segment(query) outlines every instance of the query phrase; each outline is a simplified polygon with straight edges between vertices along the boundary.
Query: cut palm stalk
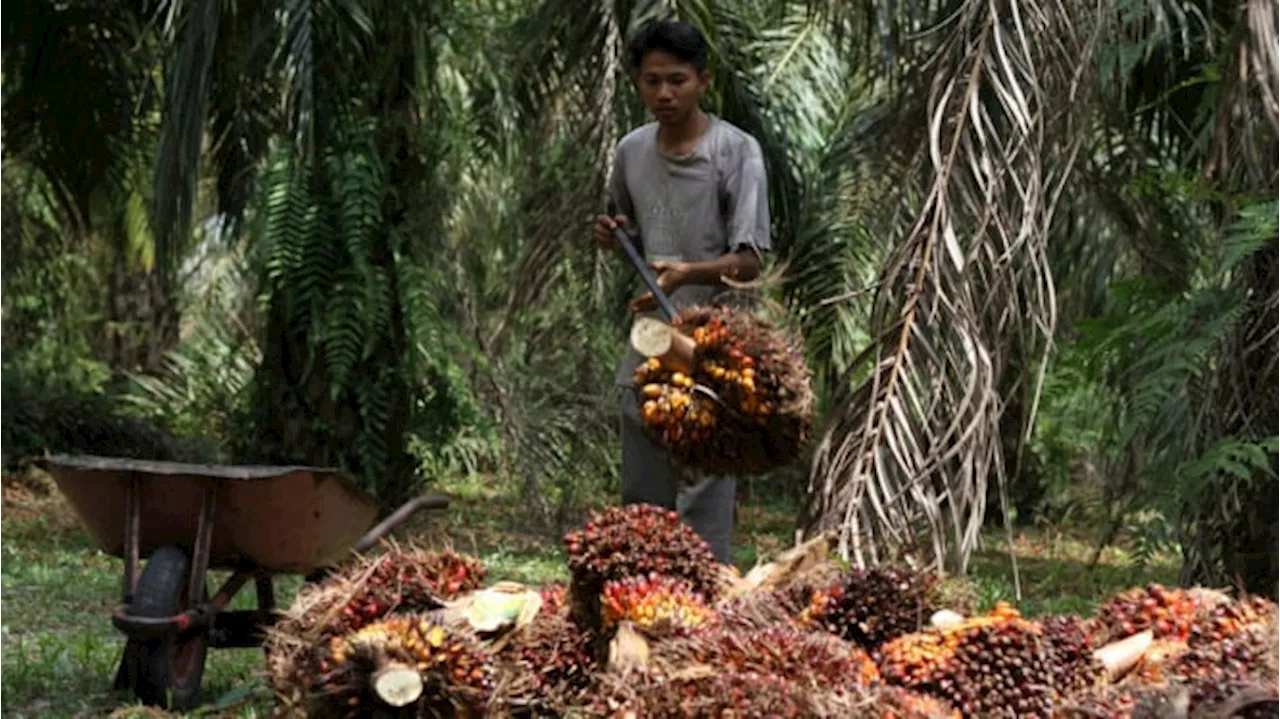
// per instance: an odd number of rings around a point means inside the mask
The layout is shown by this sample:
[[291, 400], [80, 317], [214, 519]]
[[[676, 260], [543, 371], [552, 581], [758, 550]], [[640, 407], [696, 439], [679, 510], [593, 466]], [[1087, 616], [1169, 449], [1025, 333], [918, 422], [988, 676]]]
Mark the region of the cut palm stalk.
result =
[[688, 336], [671, 326], [655, 318], [644, 317], [636, 319], [631, 332], [631, 345], [642, 355], [647, 358], [658, 358], [664, 367], [689, 374], [693, 372], [696, 344], [693, 338]]
[[393, 707], [404, 707], [416, 701], [422, 694], [424, 686], [421, 677], [416, 669], [405, 664], [390, 662], [379, 668], [371, 677], [371, 684], [375, 694], [380, 700]]
[[1109, 681], [1114, 681], [1123, 675], [1136, 665], [1150, 647], [1154, 639], [1152, 631], [1148, 630], [1106, 645], [1096, 650], [1093, 655], [1103, 666]]

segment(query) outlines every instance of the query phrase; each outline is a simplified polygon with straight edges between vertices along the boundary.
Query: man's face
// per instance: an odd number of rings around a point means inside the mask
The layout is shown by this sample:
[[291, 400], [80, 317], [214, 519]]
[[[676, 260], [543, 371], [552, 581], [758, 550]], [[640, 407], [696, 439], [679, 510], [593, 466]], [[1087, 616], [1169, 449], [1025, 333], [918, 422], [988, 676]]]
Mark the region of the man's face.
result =
[[635, 81], [643, 100], [658, 122], [665, 125], [677, 125], [686, 121], [696, 110], [702, 93], [707, 89], [708, 75], [706, 71], [699, 72], [691, 65], [666, 52], [654, 50], [645, 54]]

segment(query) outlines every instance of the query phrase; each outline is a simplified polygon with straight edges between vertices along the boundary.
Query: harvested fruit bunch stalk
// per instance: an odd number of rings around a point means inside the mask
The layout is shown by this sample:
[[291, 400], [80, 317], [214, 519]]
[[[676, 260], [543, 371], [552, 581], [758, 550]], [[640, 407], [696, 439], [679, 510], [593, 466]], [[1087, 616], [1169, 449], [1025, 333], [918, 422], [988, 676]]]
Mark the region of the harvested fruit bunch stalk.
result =
[[876, 567], [867, 569], [853, 569], [826, 587], [811, 592], [808, 605], [797, 619], [802, 625], [820, 627], [870, 650], [893, 638], [918, 631], [929, 622], [930, 616], [941, 607], [936, 577], [933, 573], [893, 567]]
[[878, 653], [880, 670], [887, 681], [917, 691], [929, 693], [944, 699], [967, 716], [1051, 717], [1054, 699], [1053, 674], [1044, 644], [1041, 628], [1035, 623], [1022, 619], [1008, 607], [1000, 607], [993, 614], [972, 618], [942, 630], [906, 635], [883, 645]]
[[692, 369], [673, 367], [654, 356], [635, 370], [634, 387], [639, 394], [642, 418], [651, 435], [685, 465], [700, 471], [747, 477], [765, 473], [796, 458], [812, 432], [813, 398], [800, 347], [765, 320], [748, 311], [737, 311], [724, 307], [693, 307], [685, 309], [673, 324], [674, 329], [692, 337], [695, 344]]
[[603, 626], [607, 632], [624, 620], [630, 621], [637, 627], [652, 635], [682, 634], [694, 629], [710, 626], [716, 622], [716, 613], [709, 607], [703, 595], [694, 591], [688, 581], [651, 573], [647, 575], [606, 582], [602, 591]]
[[714, 602], [720, 585], [717, 564], [706, 542], [681, 520], [676, 512], [652, 505], [634, 504], [621, 507], [612, 507], [592, 515], [584, 527], [567, 533], [564, 539], [571, 576], [570, 593], [571, 611], [576, 621], [586, 629], [596, 630], [602, 629], [600, 600], [606, 582], [655, 573], [687, 581], [691, 590]]
[[491, 656], [469, 636], [452, 630], [423, 615], [409, 615], [381, 621], [344, 636], [331, 638], [319, 656], [314, 689], [310, 694], [309, 712], [325, 716], [342, 715], [365, 716], [376, 708], [407, 708], [412, 715], [450, 717], [478, 716], [487, 702], [493, 685], [494, 671]]

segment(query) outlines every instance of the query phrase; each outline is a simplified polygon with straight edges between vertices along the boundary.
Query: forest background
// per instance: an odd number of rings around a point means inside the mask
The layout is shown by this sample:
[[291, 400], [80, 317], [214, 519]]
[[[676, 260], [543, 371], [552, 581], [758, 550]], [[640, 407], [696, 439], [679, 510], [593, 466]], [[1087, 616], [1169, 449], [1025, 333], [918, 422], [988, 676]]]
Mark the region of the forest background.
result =
[[121, 3], [41, 0], [15, 5], [3, 23], [3, 449], [9, 473], [45, 450], [221, 462], [302, 462], [345, 467], [388, 506], [430, 487], [472, 487], [502, 498], [554, 548], [558, 533], [616, 497], [619, 459], [612, 375], [625, 340], [635, 272], [594, 249], [587, 219], [601, 209], [615, 141], [647, 118], [625, 70], [624, 38], [645, 19], [670, 13], [698, 24], [711, 40], [710, 110], [756, 135], [767, 156], [775, 247], [760, 288], [776, 315], [802, 333], [819, 403], [816, 442], [794, 466], [742, 484], [743, 506], [783, 506], [790, 530], [832, 529], [850, 556], [967, 572], [974, 553], [1027, 532], [1069, 531], [1090, 545], [1087, 566], [1118, 545], [1139, 565], [1162, 553], [1177, 557], [1178, 580], [1277, 592], [1277, 9], [1275, 1], [1079, 0], [1028, 3], [757, 0], [610, 1], [550, 0], [173, 0]]

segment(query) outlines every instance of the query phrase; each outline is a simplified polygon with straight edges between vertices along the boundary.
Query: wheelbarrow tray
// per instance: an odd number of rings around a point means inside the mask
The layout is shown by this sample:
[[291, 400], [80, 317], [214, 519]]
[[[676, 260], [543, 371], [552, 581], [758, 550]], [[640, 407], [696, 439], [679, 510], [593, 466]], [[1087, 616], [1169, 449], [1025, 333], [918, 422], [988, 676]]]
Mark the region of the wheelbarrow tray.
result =
[[208, 568], [229, 569], [250, 566], [272, 573], [302, 574], [339, 562], [377, 518], [378, 505], [371, 496], [352, 485], [338, 469], [300, 466], [220, 466], [82, 455], [45, 457], [39, 462], [51, 476], [99, 547], [105, 552], [125, 559], [129, 493], [132, 485], [139, 494], [138, 553], [144, 559], [163, 546], [177, 546], [192, 551], [201, 517], [206, 488], [215, 490]]

